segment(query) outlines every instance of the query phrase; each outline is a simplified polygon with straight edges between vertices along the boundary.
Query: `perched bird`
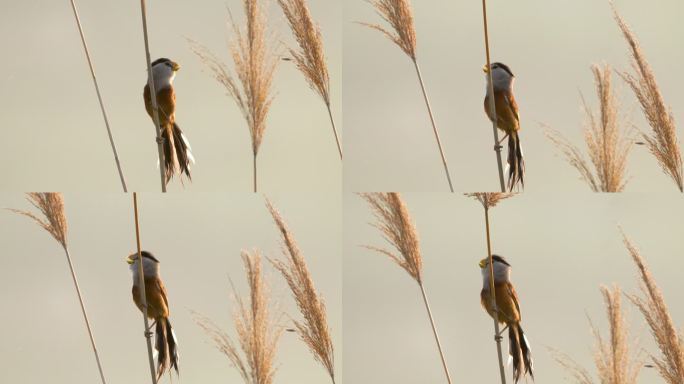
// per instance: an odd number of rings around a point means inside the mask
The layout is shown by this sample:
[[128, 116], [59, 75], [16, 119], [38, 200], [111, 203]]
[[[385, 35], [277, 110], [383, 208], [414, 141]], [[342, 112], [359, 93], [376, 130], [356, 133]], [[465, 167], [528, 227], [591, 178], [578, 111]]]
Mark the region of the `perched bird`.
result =
[[[155, 331], [155, 349], [157, 353], [157, 374], [159, 379], [165, 371], [173, 367], [178, 374], [178, 355], [176, 335], [169, 320], [169, 309], [166, 289], [161, 279], [159, 269], [159, 261], [150, 253], [146, 251], [141, 251], [142, 258], [145, 294], [147, 307], [147, 316], [154, 321]], [[132, 293], [133, 301], [142, 313], [143, 307], [140, 295], [140, 290], [138, 253], [133, 253], [126, 260], [132, 272], [133, 284]]]
[[529, 343], [520, 324], [521, 320], [520, 308], [516, 292], [510, 280], [511, 266], [502, 256], [492, 255], [493, 263], [496, 311], [492, 308], [490, 279], [489, 258], [482, 259], [479, 263], [483, 278], [483, 287], [481, 293], [481, 304], [490, 316], [506, 326], [501, 333], [508, 327], [509, 339], [509, 351], [513, 365], [513, 377], [516, 384], [519, 380], [521, 375], [529, 374], [533, 380], [533, 362]]
[[[508, 182], [508, 190], [513, 192], [513, 188], [519, 183], [521, 187], [524, 187], [524, 161], [518, 133], [520, 129], [518, 107], [513, 92], [513, 88], [514, 76], [509, 67], [503, 63], [496, 62], [491, 65], [491, 71], [495, 105], [497, 127], [503, 131], [506, 135], [496, 145], [497, 149], [501, 147], [500, 144], [508, 136], [508, 158], [507, 160], [509, 169]], [[487, 86], [487, 92], [484, 101], [484, 109], [489, 119], [493, 122], [495, 117], [490, 110], [490, 100], [491, 96], [489, 86]], [[483, 70], [486, 74], [490, 71], [485, 64]]]
[[[166, 172], [165, 178], [166, 184], [177, 173], [181, 175], [185, 174], [191, 181], [190, 164], [194, 160], [188, 140], [175, 121], [175, 113], [176, 107], [173, 83], [176, 73], [180, 69], [180, 65], [166, 58], [159, 58], [152, 63], [152, 74], [155, 88], [161, 134], [163, 143]], [[154, 121], [149, 82], [144, 86], [144, 100], [146, 109], [149, 116]]]

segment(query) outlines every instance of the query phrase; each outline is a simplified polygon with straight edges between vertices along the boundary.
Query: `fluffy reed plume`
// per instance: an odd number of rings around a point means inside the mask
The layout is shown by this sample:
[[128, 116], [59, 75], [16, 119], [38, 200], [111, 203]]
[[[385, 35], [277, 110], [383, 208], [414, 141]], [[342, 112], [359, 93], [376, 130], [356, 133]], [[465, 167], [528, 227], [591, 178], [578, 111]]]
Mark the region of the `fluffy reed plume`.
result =
[[200, 316], [196, 317], [196, 322], [212, 339], [220, 351], [227, 356], [233, 365], [239, 372], [246, 384], [271, 384], [276, 370], [275, 361], [278, 343], [283, 330], [277, 323], [277, 319], [273, 317], [271, 312], [268, 286], [263, 279], [261, 256], [257, 250], [252, 253], [243, 251], [241, 255], [245, 270], [250, 291], [247, 301], [240, 297], [233, 286], [237, 308], [232, 315], [237, 334], [238, 346], [229, 335], [207, 318]]
[[293, 34], [299, 46], [299, 50], [289, 49], [290, 54], [298, 68], [302, 73], [309, 84], [321, 97], [327, 108], [340, 157], [342, 160], [342, 148], [331, 111], [330, 90], [330, 81], [324, 52], [322, 39], [319, 27], [312, 18], [306, 0], [277, 0], [287, 19]]
[[571, 166], [578, 170], [583, 180], [587, 182], [594, 192], [621, 192], [627, 183], [626, 174], [627, 158], [632, 148], [633, 141], [627, 138], [618, 115], [619, 106], [612, 89], [611, 75], [612, 69], [607, 64], [602, 67], [596, 65], [592, 66], [594, 81], [599, 102], [599, 114], [593, 112], [584, 99], [582, 99], [583, 107], [587, 117], [587, 122], [584, 129], [584, 137], [590, 161], [585, 158], [580, 149], [565, 138], [560, 132], [553, 130], [546, 130], [546, 135], [561, 151]]
[[254, 192], [257, 192], [257, 154], [265, 132], [268, 113], [273, 100], [272, 83], [278, 61], [275, 51], [266, 35], [266, 20], [258, 0], [242, 0], [247, 20], [246, 27], [244, 31], [236, 24], [231, 15], [229, 20], [236, 38], [230, 45], [230, 51], [235, 69], [235, 76], [231, 73], [226, 64], [205, 47], [194, 41], [190, 41], [192, 50], [214, 74], [215, 79], [225, 87], [228, 93], [235, 101], [242, 113], [247, 123], [251, 137], [253, 156], [253, 178]]
[[[631, 353], [628, 341], [629, 332], [623, 314], [621, 300], [622, 291], [615, 285], [612, 289], [601, 287], [605, 307], [610, 330], [610, 340], [605, 340], [593, 324], [591, 326], [596, 345], [594, 349], [594, 359], [600, 384], [636, 384], [642, 364], [639, 358]], [[571, 374], [579, 384], [593, 384], [594, 382], [589, 372], [565, 354], [554, 352], [554, 359]]]
[[405, 204], [398, 193], [364, 193], [360, 195], [367, 201], [373, 212], [377, 221], [374, 225], [381, 233], [384, 239], [394, 247], [396, 252], [381, 248], [370, 246], [365, 246], [387, 256], [407, 272], [419, 285], [424, 303], [429, 317], [432, 329], [437, 345], [445, 375], [449, 384], [451, 384], [451, 379], [427, 297], [422, 278], [422, 257], [420, 252], [418, 235]]
[[[487, 247], [487, 253], [489, 260], [489, 264], [491, 301], [491, 305], [495, 313], [497, 312], [496, 291], [494, 286], [493, 255], [491, 247], [491, 243], [489, 217], [489, 210], [497, 205], [501, 201], [515, 195], [511, 193], [495, 192], [479, 192], [477, 193], [467, 193], [465, 195], [473, 198], [480, 202], [483, 207], [485, 216], [485, 227]], [[494, 337], [497, 348], [499, 371], [502, 384], [506, 383], [501, 343], [502, 339], [498, 321], [493, 316], [494, 330], [495, 332]]]
[[68, 247], [67, 236], [67, 220], [65, 214], [63, 196], [59, 193], [27, 193], [27, 200], [36, 208], [41, 212], [41, 217], [29, 211], [14, 209], [10, 210], [14, 212], [29, 217], [50, 234], [63, 248], [68, 264], [86, 326], [102, 383], [106, 384], [105, 378], [89, 320], [72, 261]]
[[449, 186], [451, 192], [454, 192], [446, 158], [442, 146], [439, 134], [418, 63], [416, 55], [416, 34], [414, 26], [412, 9], [408, 0], [365, 0], [373, 6], [380, 17], [392, 27], [392, 32], [378, 24], [362, 23], [361, 24], [381, 32], [404, 51], [412, 61], [414, 65], [428, 112]]
[[684, 192], [684, 174], [680, 147], [676, 131], [675, 121], [670, 108], [666, 105], [657, 83], [655, 76], [641, 49], [636, 37], [611, 3], [615, 19], [623, 34], [630, 48], [632, 56], [632, 66], [635, 74], [624, 72], [620, 75], [629, 85], [642, 106], [642, 110], [652, 129], [651, 133], [642, 133], [643, 138], [652, 153], [660, 164], [664, 172], [670, 176], [676, 184], [680, 191]]
[[325, 368], [330, 376], [333, 384], [335, 383], [334, 366], [334, 350], [327, 320], [326, 309], [323, 299], [316, 290], [305, 260], [292, 234], [288, 228], [283, 218], [271, 202], [267, 200], [267, 206], [280, 232], [282, 239], [282, 252], [287, 257], [287, 261], [275, 260], [270, 260], [273, 265], [285, 278], [304, 320], [303, 322], [294, 320], [295, 328], [303, 342], [307, 345], [314, 356]]
[[641, 289], [643, 296], [629, 295], [630, 301], [640, 310], [651, 330], [652, 335], [661, 353], [660, 357], [650, 353], [650, 357], [661, 377], [669, 384], [684, 384], [684, 342], [673, 322], [663, 295], [649, 269], [645, 264], [644, 260], [636, 248], [623, 233], [623, 241], [637, 267], [641, 281]]

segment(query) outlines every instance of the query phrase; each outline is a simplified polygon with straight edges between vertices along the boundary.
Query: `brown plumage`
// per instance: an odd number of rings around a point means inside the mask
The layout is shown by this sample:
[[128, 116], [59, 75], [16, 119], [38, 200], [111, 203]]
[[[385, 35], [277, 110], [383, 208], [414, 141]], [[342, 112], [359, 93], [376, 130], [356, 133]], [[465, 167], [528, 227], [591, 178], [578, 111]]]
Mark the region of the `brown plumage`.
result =
[[[496, 126], [508, 136], [508, 156], [507, 160], [509, 167], [508, 186], [508, 190], [512, 192], [517, 184], [524, 188], [524, 176], [525, 166], [519, 136], [520, 126], [518, 110], [518, 106], [512, 90], [513, 86], [514, 76], [509, 67], [504, 64], [496, 62], [491, 65], [496, 117], [491, 113], [490, 106], [490, 90], [487, 86], [487, 93], [483, 102], [485, 113], [492, 122], [496, 120]], [[487, 74], [490, 70], [485, 67], [484, 70]]]
[[[168, 183], [173, 176], [177, 173], [186, 175], [191, 181], [190, 162], [194, 160], [187, 141], [175, 120], [176, 102], [175, 92], [171, 82], [180, 66], [168, 59], [162, 58], [157, 60], [152, 64], [155, 82], [156, 99], [158, 108], [158, 115], [164, 151], [164, 160], [166, 172], [165, 177], [165, 182]], [[143, 94], [146, 111], [154, 122], [152, 101], [150, 91], [149, 84], [145, 84]], [[165, 79], [163, 74], [156, 74], [165, 70], [170, 72], [167, 76], [171, 79]], [[168, 80], [168, 84], [163, 83]], [[169, 68], [160, 68], [165, 66]]]
[[[145, 296], [147, 307], [147, 317], [154, 321], [155, 329], [155, 348], [158, 354], [157, 359], [157, 376], [160, 377], [172, 367], [178, 374], [178, 361], [177, 340], [169, 319], [169, 307], [166, 289], [159, 275], [159, 262], [150, 252], [142, 251]], [[138, 254], [134, 253], [128, 257], [127, 261], [131, 267], [133, 278], [132, 296], [134, 302], [140, 311], [144, 313], [144, 307], [142, 302], [139, 283]]]
[[509, 351], [513, 365], [513, 377], [515, 384], [519, 381], [521, 376], [528, 374], [534, 379], [533, 372], [533, 362], [528, 341], [520, 324], [521, 317], [518, 297], [514, 287], [510, 281], [510, 266], [505, 259], [497, 255], [492, 255], [494, 270], [494, 287], [496, 310], [492, 306], [489, 259], [483, 259], [480, 263], [483, 275], [483, 287], [481, 291], [481, 303], [486, 312], [500, 323], [508, 326], [509, 342]]

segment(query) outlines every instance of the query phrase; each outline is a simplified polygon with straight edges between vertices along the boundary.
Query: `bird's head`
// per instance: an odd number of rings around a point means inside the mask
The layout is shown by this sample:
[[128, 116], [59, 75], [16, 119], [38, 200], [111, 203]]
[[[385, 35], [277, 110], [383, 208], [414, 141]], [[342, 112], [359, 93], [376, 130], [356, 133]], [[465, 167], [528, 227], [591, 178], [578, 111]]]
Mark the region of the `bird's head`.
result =
[[[159, 260], [154, 257], [150, 252], [146, 251], [141, 251], [143, 267], [143, 272], [145, 276], [155, 276], [158, 272]], [[137, 277], [138, 269], [138, 262], [139, 256], [137, 252], [130, 255], [126, 258], [126, 262], [130, 265], [130, 268], [134, 275], [134, 281]]]
[[[153, 69], [156, 68], [164, 68], [164, 67], [170, 69], [172, 72], [176, 72], [180, 70], [180, 68], [181, 68], [179, 64], [167, 58], [160, 58], [151, 63]], [[158, 67], [160, 66], [164, 66], [162, 67]]]
[[[510, 269], [510, 264], [502, 257], [498, 255], [492, 255], [494, 273], [495, 275], [495, 280], [498, 280], [498, 277], [506, 275]], [[489, 275], [489, 268], [490, 262], [489, 258], [484, 258], [479, 262], [479, 266], [482, 270], [483, 276], [488, 277]]]
[[[509, 77], [514, 77], [514, 76], [511, 70], [508, 66], [504, 64], [499, 62], [494, 62], [496, 63], [492, 63], [490, 67], [492, 72], [492, 76], [498, 73], [504, 74]], [[486, 64], [485, 64], [482, 69], [485, 74], [489, 73], [489, 69]]]

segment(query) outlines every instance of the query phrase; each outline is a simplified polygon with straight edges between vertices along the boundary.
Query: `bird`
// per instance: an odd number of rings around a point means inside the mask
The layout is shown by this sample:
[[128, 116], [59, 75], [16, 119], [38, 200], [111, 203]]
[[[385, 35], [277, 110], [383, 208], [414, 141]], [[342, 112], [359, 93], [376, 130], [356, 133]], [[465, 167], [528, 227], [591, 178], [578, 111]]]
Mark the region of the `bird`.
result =
[[[508, 189], [511, 193], [518, 183], [524, 189], [524, 176], [525, 166], [519, 136], [520, 126], [518, 110], [518, 106], [513, 93], [513, 83], [515, 78], [512, 72], [508, 66], [500, 62], [491, 63], [491, 72], [496, 114], [496, 126], [506, 134], [495, 146], [497, 150], [501, 148], [501, 142], [508, 137]], [[490, 121], [494, 122], [495, 116], [491, 113], [490, 106], [490, 100], [491, 96], [489, 86], [487, 86], [484, 102], [484, 109]], [[490, 70], [485, 63], [483, 70], [487, 75]]]
[[[155, 349], [157, 353], [157, 376], [158, 380], [169, 369], [173, 368], [178, 375], [178, 345], [176, 336], [169, 319], [169, 306], [166, 289], [161, 279], [159, 260], [147, 251], [141, 251], [142, 258], [145, 295], [147, 307], [147, 316], [155, 322], [149, 327], [155, 326]], [[128, 256], [126, 260], [132, 273], [133, 282], [132, 293], [133, 300], [138, 309], [144, 313], [144, 309], [140, 294], [139, 265], [139, 256], [137, 252]], [[150, 333], [148, 329], [146, 336]]]
[[[191, 182], [190, 164], [195, 162], [188, 139], [177, 124], [175, 118], [176, 100], [173, 81], [180, 68], [179, 64], [167, 58], [160, 58], [151, 63], [152, 69], [152, 75], [154, 83], [158, 108], [158, 114], [164, 153], [164, 161], [166, 170], [165, 179], [166, 184], [177, 173], [186, 176]], [[146, 111], [154, 122], [154, 115], [148, 76], [148, 81], [144, 88], [143, 94]]]
[[503, 257], [492, 254], [496, 311], [493, 307], [491, 295], [489, 258], [482, 259], [479, 263], [483, 278], [483, 286], [481, 292], [481, 304], [489, 315], [505, 326], [497, 336], [497, 341], [501, 339], [501, 335], [508, 327], [509, 341], [509, 353], [512, 358], [513, 368], [513, 377], [516, 384], [522, 376], [528, 375], [533, 379], [533, 361], [529, 342], [520, 324], [521, 316], [518, 297], [510, 279], [511, 266]]

